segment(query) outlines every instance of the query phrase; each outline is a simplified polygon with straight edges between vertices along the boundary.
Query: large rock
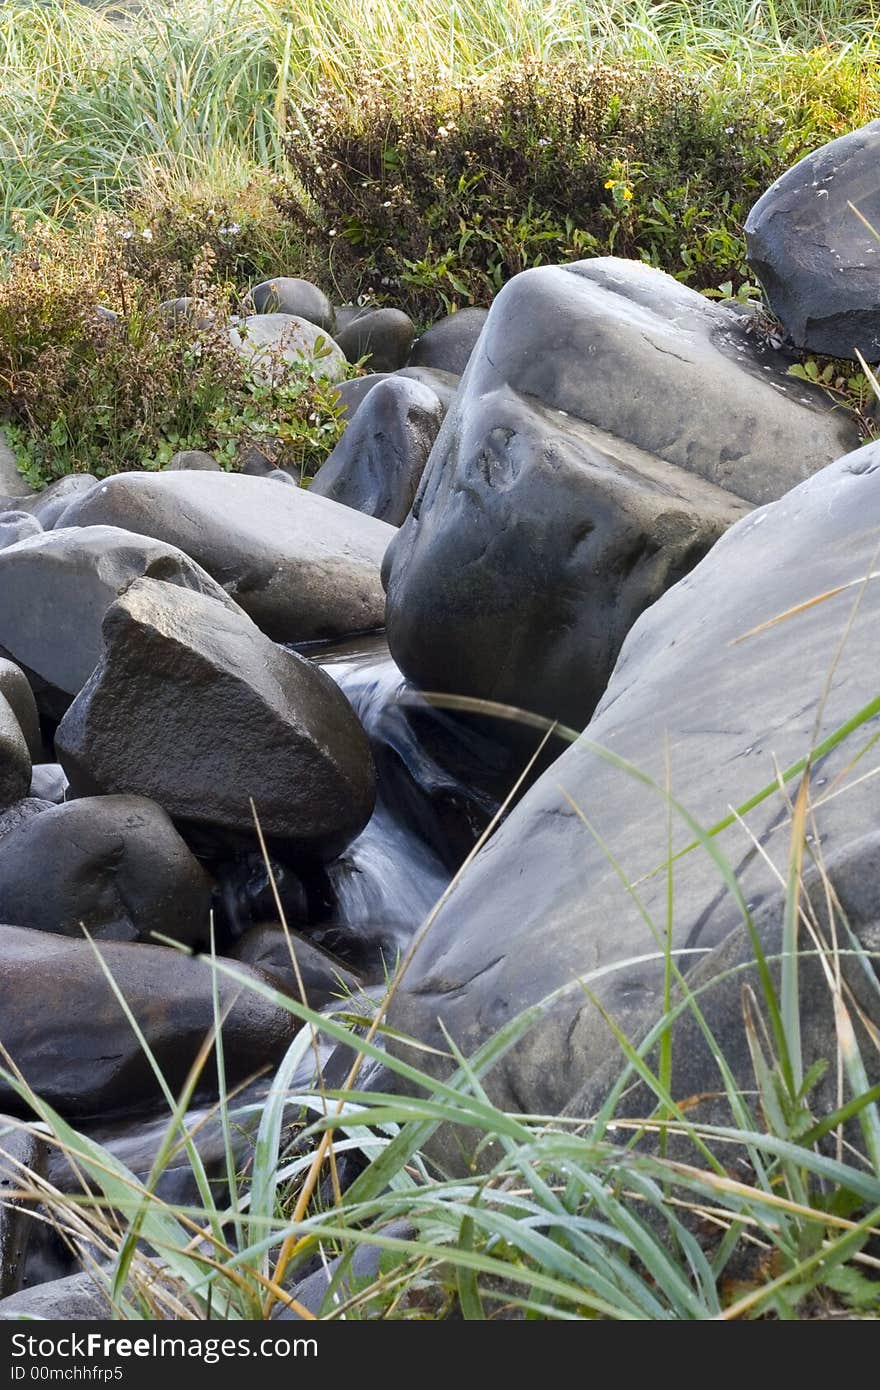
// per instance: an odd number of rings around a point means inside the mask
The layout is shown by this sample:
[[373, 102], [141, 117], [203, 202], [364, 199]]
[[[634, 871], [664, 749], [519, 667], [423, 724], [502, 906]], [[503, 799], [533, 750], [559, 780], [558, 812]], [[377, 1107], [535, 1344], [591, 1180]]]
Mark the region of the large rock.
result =
[[[108, 943], [99, 946], [22, 928], [3, 925], [0, 929], [0, 1040], [36, 1094], [65, 1115], [82, 1116], [135, 1108], [160, 1096], [151, 1065], [97, 958], [98, 952], [138, 1023], [172, 1091], [178, 1091], [215, 1021], [211, 964], [162, 946]], [[227, 1082], [231, 1085], [280, 1060], [297, 1026], [290, 1013], [266, 1001], [254, 990], [217, 972]], [[1, 1078], [0, 1103], [11, 1114], [22, 1113], [23, 1102]], [[263, 977], [237, 961], [225, 963], [240, 975], [264, 984]], [[205, 1072], [205, 1087], [217, 1084], [210, 1061]]]
[[[607, 1026], [578, 981], [582, 980], [629, 1035], [639, 1038], [662, 1006], [663, 961], [643, 959], [662, 950], [667, 928], [667, 784], [701, 826], [711, 829], [795, 764], [877, 696], [876, 661], [880, 584], [862, 582], [875, 567], [880, 522], [880, 444], [841, 459], [776, 503], [749, 515], [726, 534], [702, 564], [643, 616], [625, 643], [609, 689], [586, 734], [547, 771], [464, 873], [415, 955], [389, 1017], [393, 1028], [443, 1048], [442, 1022], [466, 1053], [525, 1008], [561, 986], [572, 985], [493, 1074], [492, 1091], [502, 1104], [538, 1113], [556, 1113], [599, 1072], [613, 1045]], [[815, 759], [811, 779], [813, 813], [806, 865], [817, 850], [830, 866], [847, 857], [876, 819], [876, 788], [855, 756], [880, 728], [877, 714], [859, 732]], [[749, 911], [778, 911], [790, 846], [789, 802], [797, 783], [787, 777], [785, 797], [778, 789], [715, 837], [715, 846], [733, 868]], [[698, 848], [678, 857], [673, 866], [671, 939], [674, 950], [712, 951], [743, 923], [741, 913], [708, 853]], [[874, 851], [859, 854], [861, 897], [850, 904], [854, 931], [880, 920], [880, 884]], [[691, 827], [672, 814], [672, 850], [683, 851], [694, 839]], [[653, 789], [625, 770], [623, 760], [657, 783]], [[683, 970], [701, 957], [680, 957]]]
[[880, 180], [880, 119], [822, 146], [791, 168], [764, 193], [748, 215], [745, 231], [749, 260], [765, 288], [770, 305], [798, 347], [839, 358], [854, 358], [857, 348], [871, 363], [880, 358]]
[[98, 480], [90, 474], [69, 474], [50, 484], [42, 491], [28, 496], [15, 498], [14, 509], [18, 512], [24, 512], [35, 518], [44, 530], [52, 529], [59, 517], [75, 498], [82, 497], [97, 485]]
[[66, 526], [112, 525], [157, 538], [180, 548], [215, 578], [268, 635], [278, 641], [291, 642], [330, 638], [381, 627], [385, 608], [379, 572], [383, 555], [394, 529], [301, 489], [267, 489], [263, 479], [232, 475], [182, 471], [173, 473], [117, 475], [69, 509], [62, 522]]
[[140, 796], [110, 796], [79, 799], [44, 810], [0, 838], [0, 914], [7, 924], [78, 937], [83, 926], [97, 939], [122, 941], [147, 940], [155, 932], [190, 945], [208, 944], [212, 883], [174, 828], [167, 814], [158, 805]]
[[[24, 737], [32, 760], [36, 763], [42, 759], [42, 740], [38, 713], [32, 690], [25, 675], [15, 662], [0, 658], [0, 694], [10, 706]], [[2, 592], [2, 581], [0, 581], [0, 592]]]
[[232, 611], [203, 595], [151, 580], [136, 581], [108, 611], [103, 623], [104, 651], [100, 664], [57, 728], [56, 750], [75, 794], [134, 792], [153, 798], [176, 819], [210, 827], [222, 837], [253, 834], [252, 797], [266, 836], [296, 843], [304, 853], [319, 858], [336, 856], [367, 824], [374, 802], [375, 776], [368, 740], [355, 714], [332, 680], [307, 660], [272, 643], [243, 613]]
[[309, 281], [295, 277], [278, 276], [253, 286], [248, 293], [248, 298], [258, 314], [282, 314], [298, 316], [328, 333], [333, 333], [335, 325], [335, 313], [329, 299], [319, 288]]
[[43, 528], [35, 517], [26, 512], [17, 510], [0, 513], [0, 550], [26, 537], [40, 533]]
[[0, 1320], [25, 1321], [48, 1320], [61, 1322], [74, 1321], [107, 1321], [113, 1317], [114, 1308], [109, 1289], [100, 1287], [97, 1277], [89, 1272], [81, 1272], [20, 1290], [0, 1300]]
[[45, 712], [60, 716], [70, 699], [57, 700], [57, 692], [68, 698], [77, 694], [95, 668], [102, 651], [101, 624], [107, 609], [136, 577], [155, 578], [201, 592], [232, 608], [238, 608], [222, 587], [182, 551], [165, 542], [110, 526], [99, 525], [84, 527], [64, 527], [32, 536], [0, 552], [0, 650], [8, 651], [27, 671]]
[[641, 263], [600, 259], [519, 274], [498, 296], [455, 400], [436, 442], [410, 515], [386, 554], [387, 626], [392, 653], [406, 675], [423, 687], [526, 706], [582, 727], [604, 688], [621, 642], [640, 612], [695, 564], [746, 505], [778, 497], [854, 442], [858, 431], [823, 397], [758, 359], [738, 316]]
[[324, 331], [300, 316], [283, 313], [254, 314], [229, 329], [230, 341], [260, 379], [276, 381], [288, 367], [305, 367], [312, 378], [338, 382], [346, 376], [348, 365], [343, 353], [332, 338]]
[[433, 368], [461, 375], [466, 367], [488, 317], [488, 311], [481, 308], [465, 308], [435, 322], [416, 342], [410, 355], [410, 365]]
[[26, 797], [31, 783], [32, 765], [26, 740], [11, 705], [2, 693], [0, 693], [0, 812]]
[[442, 422], [443, 412], [439, 399], [423, 384], [409, 379], [392, 377], [381, 382], [369, 395], [337, 445], [310, 484], [310, 494], [324, 496], [395, 526], [402, 524], [408, 514], [430, 452]]

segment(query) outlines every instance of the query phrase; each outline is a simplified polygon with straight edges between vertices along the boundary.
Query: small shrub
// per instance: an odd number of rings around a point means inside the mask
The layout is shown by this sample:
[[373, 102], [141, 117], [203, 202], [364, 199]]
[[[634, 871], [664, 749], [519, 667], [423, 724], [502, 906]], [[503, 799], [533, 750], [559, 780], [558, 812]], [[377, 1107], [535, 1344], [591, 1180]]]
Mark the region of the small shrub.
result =
[[529, 63], [449, 85], [426, 73], [408, 83], [354, 75], [357, 104], [329, 86], [291, 118], [287, 149], [292, 175], [274, 199], [309, 243], [329, 262], [340, 294], [352, 298], [363, 292], [398, 303], [423, 324], [454, 307], [488, 303], [507, 278], [527, 267], [605, 253], [645, 259], [700, 290], [730, 281], [735, 292], [749, 280], [742, 229], [748, 209], [764, 189], [799, 156], [864, 118], [877, 106], [877, 80], [855, 63], [833, 65], [825, 54], [804, 54], [745, 76], [732, 91], [698, 72], [637, 64]]
[[198, 319], [171, 319], [161, 308], [165, 261], [141, 259], [128, 250], [137, 235], [126, 221], [103, 220], [66, 233], [42, 224], [31, 230], [0, 282], [0, 410], [9, 420], [5, 427], [27, 478], [36, 486], [72, 472], [91, 472], [100, 477], [125, 469], [162, 467], [177, 449], [200, 448], [213, 453], [229, 468], [235, 468], [245, 446], [256, 445], [274, 464], [294, 466], [306, 474], [322, 461], [342, 432], [336, 388], [315, 378], [308, 365], [275, 363], [270, 374], [255, 373], [232, 348], [228, 333], [233, 287], [218, 283], [213, 251], [206, 246], [196, 258], [187, 288], [198, 304]]

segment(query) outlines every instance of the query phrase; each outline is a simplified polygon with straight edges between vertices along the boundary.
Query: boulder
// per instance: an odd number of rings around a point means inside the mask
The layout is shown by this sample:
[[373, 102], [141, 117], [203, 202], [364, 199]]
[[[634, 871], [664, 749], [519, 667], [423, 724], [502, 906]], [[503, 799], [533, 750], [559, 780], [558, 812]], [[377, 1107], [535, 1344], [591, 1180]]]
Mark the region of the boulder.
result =
[[[279, 925], [260, 925], [247, 929], [231, 953], [234, 957], [272, 976], [280, 989], [314, 1009], [319, 1009], [346, 995], [352, 995], [360, 991], [361, 981], [342, 961], [313, 944], [301, 933], [293, 931], [287, 932]], [[301, 979], [303, 987], [303, 998], [298, 987]], [[295, 956], [296, 968], [291, 957], [291, 950]]]
[[749, 213], [745, 228], [748, 257], [766, 292], [769, 303], [797, 347], [837, 358], [855, 358], [856, 348], [872, 363], [880, 359], [880, 244], [875, 233], [880, 232], [880, 181], [876, 172], [880, 155], [880, 120], [876, 120], [821, 147], [793, 166], [764, 193]]
[[392, 372], [406, 365], [414, 338], [414, 327], [411, 319], [402, 311], [394, 308], [369, 306], [352, 308], [338, 312], [335, 340], [349, 361], [354, 363], [366, 358], [365, 364], [374, 372]]
[[176, 452], [167, 465], [167, 470], [172, 471], [206, 471], [215, 472], [222, 471], [221, 466], [210, 453], [200, 450], [193, 449]]
[[148, 940], [155, 932], [189, 945], [205, 945], [210, 938], [211, 881], [178, 834], [167, 814], [157, 804], [139, 796], [89, 797], [52, 806], [0, 837], [0, 913], [7, 924], [78, 937], [84, 926], [95, 939], [121, 941]]
[[420, 366], [408, 366], [395, 373], [396, 377], [412, 379], [420, 382], [434, 393], [440, 401], [445, 415], [452, 403], [460, 382], [460, 374], [438, 368], [432, 368]]
[[35, 764], [32, 770], [32, 778], [29, 796], [34, 798], [58, 805], [64, 802], [68, 786], [67, 779], [60, 765], [53, 763]]
[[[24, 673], [15, 662], [0, 657], [0, 694], [10, 706], [25, 740], [30, 756], [34, 762], [42, 761], [43, 754], [42, 739], [37, 708], [32, 690]], [[0, 591], [2, 591], [2, 580], [0, 580]]]
[[498, 296], [463, 381], [435, 444], [411, 512], [385, 556], [386, 623], [392, 653], [405, 674], [422, 687], [516, 704], [582, 727], [605, 686], [622, 640], [639, 614], [692, 567], [747, 506], [780, 496], [857, 439], [856, 424], [831, 408], [827, 398], [759, 359], [739, 316], [641, 263], [599, 258], [568, 266], [541, 268], [518, 275]]
[[460, 378], [453, 373], [422, 367], [405, 367], [393, 373], [376, 371], [340, 382], [337, 387], [343, 419], [350, 423], [363, 401], [382, 382], [391, 379], [404, 379], [415, 380], [428, 388], [439, 399], [444, 416], [457, 390]]
[[51, 530], [62, 513], [74, 499], [84, 496], [96, 485], [98, 480], [90, 474], [71, 474], [63, 477], [50, 484], [40, 492], [27, 497], [15, 499], [15, 510], [27, 513], [38, 521], [43, 530]]
[[0, 514], [0, 550], [28, 536], [40, 533], [42, 529], [39, 521], [28, 513], [23, 511], [10, 511]]
[[385, 613], [379, 566], [394, 529], [301, 489], [268, 489], [262, 479], [226, 474], [178, 472], [157, 474], [125, 474], [106, 480], [95, 493], [69, 509], [65, 526], [113, 525], [177, 546], [213, 576], [269, 636], [283, 643], [327, 639], [381, 627]]
[[[101, 625], [105, 612], [136, 577], [151, 577], [196, 590], [233, 609], [237, 607], [225, 590], [181, 550], [161, 540], [100, 524], [86, 527], [63, 527], [29, 538], [0, 552], [0, 650], [5, 650], [27, 670], [41, 707], [58, 718], [94, 670], [102, 652]], [[56, 697], [59, 691], [65, 698], [59, 702]]]
[[327, 332], [297, 315], [281, 313], [267, 313], [250, 316], [229, 329], [230, 341], [259, 377], [268, 381], [276, 380], [286, 367], [307, 366], [311, 378], [337, 382], [345, 377], [348, 365], [342, 352]]
[[11, 705], [4, 695], [0, 692], [0, 813], [28, 795], [31, 779], [31, 760], [26, 740]]
[[369, 395], [309, 487], [310, 494], [323, 496], [398, 527], [404, 521], [410, 509], [429, 454], [442, 422], [443, 410], [437, 397], [419, 382], [400, 378], [383, 380]]
[[0, 838], [17, 829], [42, 812], [52, 809], [53, 803], [35, 795], [31, 795], [16, 802], [5, 810], [0, 811]]
[[[639, 1039], [662, 1007], [670, 832], [666, 785], [701, 827], [718, 828], [713, 844], [734, 871], [749, 912], [777, 912], [787, 874], [790, 834], [789, 800], [798, 786], [791, 769], [876, 697], [876, 632], [880, 614], [880, 585], [873, 579], [880, 517], [880, 445], [872, 445], [836, 462], [775, 503], [746, 516], [721, 539], [707, 558], [638, 620], [623, 648], [609, 688], [587, 731], [536, 783], [460, 878], [414, 956], [388, 1019], [398, 1032], [444, 1047], [441, 1021], [466, 1054], [511, 1018], [557, 989], [568, 988], [492, 1074], [491, 1089], [500, 1104], [535, 1113], [557, 1113], [597, 1075], [613, 1048], [612, 1035], [586, 991], [590, 990], [628, 1036]], [[875, 818], [875, 789], [856, 757], [880, 726], [878, 714], [840, 745], [818, 752], [810, 773], [812, 816], [806, 868], [814, 854], [830, 866], [855, 853], [861, 897], [850, 902], [853, 931], [880, 919], [876, 850], [867, 856], [857, 849]], [[672, 949], [711, 952], [743, 924], [742, 914], [708, 852], [693, 848], [693, 827], [672, 811]], [[729, 816], [769, 786], [772, 792], [736, 820]], [[683, 970], [702, 957], [680, 955]], [[781, 770], [786, 795], [775, 786]]]
[[152, 797], [176, 819], [210, 828], [224, 841], [254, 836], [252, 798], [266, 836], [294, 843], [305, 854], [318, 859], [334, 857], [361, 831], [372, 814], [376, 777], [368, 740], [350, 705], [329, 677], [304, 658], [275, 645], [244, 615], [195, 592], [149, 579], [136, 581], [108, 611], [103, 622], [104, 650], [99, 665], [65, 716], [56, 733], [55, 748], [75, 795], [130, 792]]
[[414, 344], [409, 360], [411, 366], [434, 368], [459, 375], [463, 374], [488, 317], [488, 310], [481, 308], [464, 308], [435, 322]]
[[[97, 956], [102, 959], [137, 1022], [170, 1088], [177, 1093], [215, 1021], [211, 963], [162, 946], [104, 942], [98, 945], [19, 927], [1, 926], [0, 931], [0, 1039], [35, 1093], [66, 1116], [78, 1117], [131, 1109], [159, 1099], [161, 1094], [151, 1066]], [[223, 1020], [225, 1078], [230, 1086], [281, 1059], [298, 1025], [288, 1012], [268, 1002], [253, 989], [218, 971], [219, 1012]], [[11, 1114], [21, 1113], [25, 1105], [4, 1080], [0, 1079], [0, 1103]], [[228, 967], [255, 984], [265, 983], [262, 976], [239, 962], [226, 962]], [[204, 1089], [217, 1088], [211, 1061], [204, 1072]]]
[[48, 1145], [39, 1135], [4, 1116], [0, 1116], [0, 1301], [20, 1290], [24, 1276], [28, 1245], [36, 1223], [29, 1209], [28, 1195], [35, 1190], [34, 1179], [45, 1178], [48, 1160]]
[[328, 333], [334, 333], [336, 322], [334, 309], [326, 295], [314, 284], [301, 278], [281, 276], [261, 282], [250, 289], [247, 297], [257, 314], [263, 315], [276, 314], [293, 315], [305, 320]]
[[29, 1321], [46, 1320], [61, 1322], [80, 1320], [92, 1322], [111, 1320], [114, 1311], [109, 1289], [100, 1287], [97, 1277], [89, 1272], [80, 1272], [20, 1290], [0, 1300], [0, 1319], [11, 1321]]

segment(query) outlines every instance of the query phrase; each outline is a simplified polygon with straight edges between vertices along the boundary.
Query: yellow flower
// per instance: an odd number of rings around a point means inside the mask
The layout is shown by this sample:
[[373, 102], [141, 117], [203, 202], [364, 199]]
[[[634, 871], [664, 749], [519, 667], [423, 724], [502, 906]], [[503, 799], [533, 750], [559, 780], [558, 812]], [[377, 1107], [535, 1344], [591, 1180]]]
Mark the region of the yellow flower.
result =
[[616, 180], [612, 179], [606, 181], [604, 186], [606, 190], [611, 189], [615, 186]]
[[634, 197], [632, 192], [629, 188], [625, 188], [623, 192], [623, 198], [626, 200], [630, 200]]

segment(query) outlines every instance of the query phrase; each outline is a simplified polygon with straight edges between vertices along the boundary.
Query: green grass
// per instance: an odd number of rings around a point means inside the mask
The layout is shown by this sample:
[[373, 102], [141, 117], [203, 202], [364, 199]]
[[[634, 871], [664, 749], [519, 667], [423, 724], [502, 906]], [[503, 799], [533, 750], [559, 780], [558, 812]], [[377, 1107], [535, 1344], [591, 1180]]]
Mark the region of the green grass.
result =
[[352, 71], [361, 70], [405, 86], [415, 54], [445, 81], [495, 71], [519, 60], [553, 61], [577, 54], [592, 61], [683, 65], [720, 89], [764, 73], [779, 90], [798, 54], [819, 46], [823, 65], [857, 75], [872, 61], [880, 15], [874, 0], [705, 0], [585, 2], [581, 0], [471, 0], [467, 3], [428, 0], [308, 0], [294, 6], [267, 0], [197, 0], [93, 10], [69, 0], [48, 4], [35, 1], [0, 6], [0, 160], [5, 174], [0, 189], [0, 227], [7, 235], [16, 216], [66, 216], [74, 207], [112, 207], [157, 175], [185, 186], [195, 179], [213, 186], [245, 181], [255, 169], [283, 169], [283, 139], [297, 103], [310, 97], [322, 81], [347, 91]]

